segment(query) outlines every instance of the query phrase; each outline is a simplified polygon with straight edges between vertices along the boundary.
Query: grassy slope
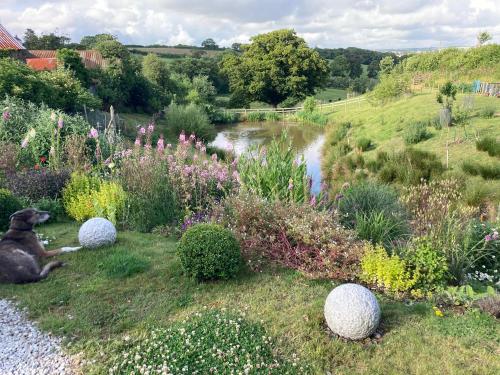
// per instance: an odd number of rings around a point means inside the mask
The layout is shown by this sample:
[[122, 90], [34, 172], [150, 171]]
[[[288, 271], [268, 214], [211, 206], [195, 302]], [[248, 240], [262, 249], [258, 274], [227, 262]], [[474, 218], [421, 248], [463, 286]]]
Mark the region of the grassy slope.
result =
[[[366, 158], [374, 157], [377, 152], [382, 150], [390, 152], [401, 149], [405, 147], [402, 135], [405, 129], [415, 121], [432, 119], [437, 115], [440, 107], [435, 99], [436, 93], [418, 93], [411, 97], [392, 102], [383, 106], [374, 106], [366, 102], [360, 105], [349, 105], [346, 112], [343, 108], [332, 114], [331, 119], [334, 124], [330, 129], [335, 130], [335, 125], [344, 121], [350, 121], [354, 126], [349, 136], [352, 145], [356, 139], [363, 137], [369, 138], [375, 143], [376, 148], [365, 153]], [[496, 160], [486, 153], [477, 151], [475, 147], [475, 141], [476, 135], [482, 136], [486, 134], [500, 139], [500, 117], [485, 119], [475, 115], [464, 132], [463, 128], [451, 128], [449, 135], [447, 129], [439, 130], [429, 127], [428, 129], [432, 134], [431, 138], [413, 146], [416, 148], [433, 152], [440, 156], [444, 163], [446, 159], [446, 140], [458, 141], [449, 146], [449, 166], [454, 171], [460, 171], [463, 161], [468, 160], [488, 163]], [[478, 96], [474, 96], [474, 112], [481, 108], [495, 106], [500, 113], [500, 100], [495, 98]], [[457, 95], [457, 103], [461, 104], [464, 99], [464, 95]], [[500, 181], [490, 181], [500, 190]], [[324, 153], [328, 152], [328, 140], [325, 144]], [[331, 166], [325, 164], [325, 169]]]
[[[243, 273], [234, 281], [198, 284], [184, 277], [181, 272], [179, 261], [175, 254], [175, 241], [154, 235], [129, 232], [120, 232], [117, 245], [110, 248], [92, 251], [88, 250], [61, 256], [69, 265], [54, 272], [46, 281], [29, 285], [0, 285], [0, 298], [15, 298], [29, 309], [31, 317], [38, 320], [42, 328], [73, 339], [72, 351], [83, 350], [88, 357], [106, 355], [111, 341], [144, 330], [148, 324], [163, 326], [205, 306], [246, 311], [248, 319], [262, 320], [269, 332], [281, 340], [281, 347], [287, 355], [295, 352], [313, 366], [314, 373], [323, 374], [328, 370], [336, 374], [494, 374], [500, 371], [499, 357], [494, 355], [499, 343], [500, 326], [491, 318], [475, 312], [461, 317], [449, 312], [445, 318], [435, 317], [430, 305], [421, 303], [407, 305], [380, 297], [383, 314], [382, 326], [385, 334], [379, 344], [352, 343], [330, 338], [325, 332], [322, 311], [324, 300], [332, 287], [332, 282], [309, 280], [292, 271], [265, 271], [259, 274]], [[146, 272], [124, 279], [110, 279], [102, 268], [108, 262], [106, 257], [118, 252], [129, 252], [148, 259], [152, 265]], [[58, 237], [53, 246], [74, 244], [78, 228], [76, 224], [59, 224], [40, 228], [39, 232]], [[99, 358], [85, 373], [106, 373], [102, 366], [103, 358]]]

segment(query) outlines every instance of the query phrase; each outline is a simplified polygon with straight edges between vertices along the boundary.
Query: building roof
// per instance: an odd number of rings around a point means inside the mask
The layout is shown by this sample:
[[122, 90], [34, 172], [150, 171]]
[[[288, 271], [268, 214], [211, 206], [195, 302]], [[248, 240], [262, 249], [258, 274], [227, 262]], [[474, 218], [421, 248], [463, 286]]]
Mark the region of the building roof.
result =
[[27, 58], [26, 60], [26, 64], [34, 70], [38, 71], [49, 70], [53, 70], [57, 68], [57, 59], [55, 58]]
[[[85, 67], [88, 69], [104, 68], [106, 65], [106, 61], [102, 57], [99, 51], [93, 50], [76, 50], [80, 56]], [[29, 50], [29, 55], [34, 58], [56, 58], [56, 50]]]
[[15, 38], [0, 24], [0, 50], [2, 49], [15, 50], [23, 50], [25, 49], [21, 42]]

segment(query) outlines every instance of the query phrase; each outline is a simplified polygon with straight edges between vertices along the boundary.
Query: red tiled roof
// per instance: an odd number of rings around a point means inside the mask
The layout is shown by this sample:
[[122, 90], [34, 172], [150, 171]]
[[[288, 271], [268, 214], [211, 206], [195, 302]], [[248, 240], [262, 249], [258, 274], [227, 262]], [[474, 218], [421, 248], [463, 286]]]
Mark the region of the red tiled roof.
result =
[[17, 50], [21, 50], [25, 49], [21, 42], [19, 41], [15, 38], [0, 24], [0, 49]]
[[57, 65], [57, 61], [56, 58], [29, 58], [27, 59], [26, 60], [26, 64], [34, 70], [38, 71], [47, 70], [52, 70], [56, 69]]
[[[93, 50], [77, 50], [77, 51], [82, 59], [84, 66], [88, 69], [104, 68], [106, 65], [106, 63], [99, 51]], [[39, 58], [56, 58], [56, 52], [58, 51], [52, 50], [29, 50], [30, 55]]]

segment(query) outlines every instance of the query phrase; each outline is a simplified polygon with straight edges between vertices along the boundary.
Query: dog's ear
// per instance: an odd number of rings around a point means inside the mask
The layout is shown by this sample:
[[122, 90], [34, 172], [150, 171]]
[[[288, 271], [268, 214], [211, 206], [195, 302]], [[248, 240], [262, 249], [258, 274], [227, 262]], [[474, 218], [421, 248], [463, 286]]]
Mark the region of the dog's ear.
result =
[[11, 220], [15, 217], [22, 214], [23, 212], [24, 214], [24, 210], [19, 210], [21, 211], [17, 211], [10, 215], [9, 220]]

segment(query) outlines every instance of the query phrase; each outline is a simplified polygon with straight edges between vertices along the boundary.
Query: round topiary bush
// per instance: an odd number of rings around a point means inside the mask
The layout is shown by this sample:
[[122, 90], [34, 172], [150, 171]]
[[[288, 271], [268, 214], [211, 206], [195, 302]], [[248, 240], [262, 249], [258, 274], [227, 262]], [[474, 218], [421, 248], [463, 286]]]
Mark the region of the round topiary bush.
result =
[[9, 190], [5, 189], [0, 189], [0, 231], [4, 231], [8, 229], [10, 221], [10, 215], [19, 210], [22, 209], [22, 204]]
[[86, 221], [80, 228], [78, 236], [80, 245], [86, 248], [90, 248], [91, 249], [109, 245], [112, 245], [116, 240], [117, 233], [115, 228], [113, 224], [108, 220], [103, 218], [93, 218]]
[[342, 337], [354, 340], [364, 339], [374, 333], [379, 324], [381, 312], [376, 298], [373, 293], [363, 286], [351, 283], [347, 283], [334, 288], [327, 297], [324, 308], [324, 314], [328, 327], [336, 334]]
[[239, 243], [233, 234], [228, 230], [218, 225], [208, 224], [199, 224], [190, 228], [183, 234], [178, 247], [178, 251], [182, 265], [186, 273], [200, 281], [214, 279], [227, 279], [235, 276], [239, 269], [241, 264], [241, 255]]

